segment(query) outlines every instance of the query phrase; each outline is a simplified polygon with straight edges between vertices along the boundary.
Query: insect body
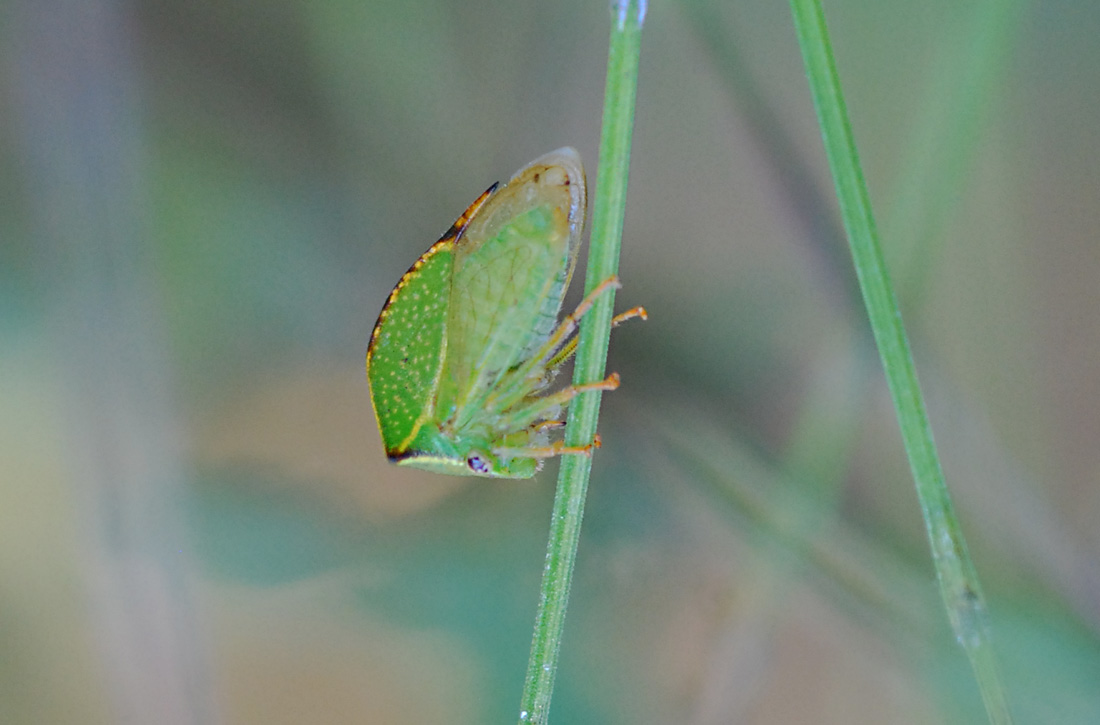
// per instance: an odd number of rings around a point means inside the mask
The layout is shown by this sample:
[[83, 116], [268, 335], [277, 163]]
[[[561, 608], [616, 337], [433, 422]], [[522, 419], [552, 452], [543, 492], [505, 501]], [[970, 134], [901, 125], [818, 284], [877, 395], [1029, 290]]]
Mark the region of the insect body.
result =
[[[515, 174], [505, 186], [493, 185], [463, 213], [450, 229], [409, 269], [391, 293], [374, 328], [365, 360], [374, 408], [388, 457], [397, 463], [448, 474], [514, 478], [530, 478], [548, 456], [588, 453], [594, 445], [571, 448], [550, 440], [550, 431], [564, 425], [559, 419], [567, 403], [582, 390], [611, 390], [618, 386], [618, 375], [587, 385], [547, 391], [555, 372], [574, 352], [576, 323], [596, 298], [620, 285], [613, 277], [597, 287], [574, 312], [559, 323], [558, 316], [576, 262], [586, 207], [585, 177], [578, 153], [567, 147], [542, 156]], [[645, 316], [641, 307], [619, 317]]]

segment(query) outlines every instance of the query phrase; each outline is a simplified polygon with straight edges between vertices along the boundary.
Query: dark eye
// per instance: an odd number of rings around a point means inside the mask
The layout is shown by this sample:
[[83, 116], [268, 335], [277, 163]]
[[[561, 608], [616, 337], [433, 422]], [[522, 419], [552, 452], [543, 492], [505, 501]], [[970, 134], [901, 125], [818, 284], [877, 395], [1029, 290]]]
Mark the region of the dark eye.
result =
[[467, 459], [467, 465], [470, 470], [476, 473], [483, 474], [491, 472], [491, 466], [488, 460], [476, 453], [473, 453]]

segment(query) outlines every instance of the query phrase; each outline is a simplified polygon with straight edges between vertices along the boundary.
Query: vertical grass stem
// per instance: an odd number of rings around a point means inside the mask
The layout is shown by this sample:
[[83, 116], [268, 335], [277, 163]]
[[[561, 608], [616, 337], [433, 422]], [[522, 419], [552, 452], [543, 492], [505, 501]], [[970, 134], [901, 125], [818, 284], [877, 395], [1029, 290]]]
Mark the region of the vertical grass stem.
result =
[[991, 723], [1009, 723], [1010, 718], [1002, 684], [996, 667], [984, 597], [947, 489], [893, 287], [884, 262], [875, 223], [829, 41], [820, 0], [791, 0], [792, 14], [825, 147], [859, 283], [900, 426], [925, 523], [941, 594], [954, 633], [968, 654]]
[[[617, 272], [623, 224], [636, 91], [641, 32], [646, 10], [646, 0], [617, 0], [612, 3], [612, 22], [596, 188], [592, 218], [589, 258], [586, 273], [586, 293]], [[562, 458], [552, 517], [543, 579], [518, 723], [547, 723], [591, 466], [591, 458], [573, 455]], [[614, 292], [601, 296], [580, 324], [573, 383], [584, 384], [604, 378], [614, 299]], [[569, 407], [565, 438], [566, 445], [584, 445], [592, 441], [596, 432], [601, 392], [582, 393]]]

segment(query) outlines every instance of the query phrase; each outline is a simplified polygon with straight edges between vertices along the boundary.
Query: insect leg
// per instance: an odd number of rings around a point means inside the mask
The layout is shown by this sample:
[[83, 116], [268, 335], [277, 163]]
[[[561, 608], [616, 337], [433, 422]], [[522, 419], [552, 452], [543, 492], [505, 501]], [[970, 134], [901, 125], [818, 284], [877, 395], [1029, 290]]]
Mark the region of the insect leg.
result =
[[617, 276], [613, 276], [606, 279], [594, 288], [590, 294], [585, 297], [573, 312], [565, 316], [555, 330], [541, 347], [527, 360], [511, 371], [499, 382], [496, 393], [486, 401], [486, 405], [502, 408], [507, 408], [532, 392], [532, 388], [536, 387], [535, 381], [543, 380], [546, 369], [554, 370], [557, 366], [548, 366], [546, 360], [560, 358], [559, 365], [571, 355], [570, 347], [575, 347], [575, 343], [570, 342], [568, 347], [554, 355], [576, 329], [579, 321], [601, 295], [622, 286]]
[[545, 366], [545, 362], [569, 337], [576, 329], [580, 320], [591, 308], [599, 297], [608, 292], [621, 288], [622, 284], [617, 276], [613, 276], [606, 279], [595, 287], [577, 306], [572, 313], [565, 315], [555, 330], [546, 341], [523, 367], [537, 365], [541, 367]]
[[567, 446], [560, 442], [541, 447], [513, 448], [496, 448], [493, 452], [498, 455], [531, 458], [548, 458], [561, 455], [572, 454], [590, 456], [593, 450], [601, 447], [601, 439], [597, 433], [591, 443], [583, 446]]
[[644, 321], [648, 319], [648, 314], [645, 308], [641, 306], [637, 306], [620, 314], [615, 316], [611, 321], [612, 327], [618, 327], [621, 323], [631, 319], [638, 318]]
[[609, 391], [617, 389], [620, 383], [620, 377], [618, 373], [612, 373], [605, 380], [579, 385], [572, 385], [550, 394], [532, 399], [529, 403], [505, 414], [508, 428], [513, 429], [523, 428], [547, 415], [552, 411], [566, 404], [582, 392], [593, 391]]
[[[570, 338], [567, 344], [551, 358], [547, 362], [545, 367], [549, 369], [556, 369], [566, 362], [575, 353], [577, 345], [577, 338]], [[644, 307], [639, 306], [621, 313], [613, 318], [611, 323], [613, 328], [630, 319], [637, 318], [644, 320], [648, 320], [648, 314]]]
[[617, 275], [606, 279], [594, 288], [578, 305], [572, 313], [568, 314], [563, 318], [554, 332], [543, 345], [533, 359], [541, 362], [553, 354], [577, 328], [579, 321], [591, 308], [599, 297], [608, 292], [623, 287]]

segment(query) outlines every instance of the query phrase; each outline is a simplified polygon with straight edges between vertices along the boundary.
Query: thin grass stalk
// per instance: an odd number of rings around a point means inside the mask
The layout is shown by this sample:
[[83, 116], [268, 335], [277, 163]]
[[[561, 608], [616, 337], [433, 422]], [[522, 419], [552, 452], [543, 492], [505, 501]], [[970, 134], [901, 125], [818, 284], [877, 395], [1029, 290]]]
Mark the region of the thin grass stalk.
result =
[[[586, 295], [618, 271], [634, 114], [641, 32], [646, 9], [646, 0], [617, 0], [612, 3], [612, 23], [596, 189], [593, 208], [590, 249], [585, 284]], [[562, 458], [553, 510], [543, 579], [518, 723], [522, 725], [547, 723], [548, 718], [591, 466], [590, 457], [573, 455]], [[591, 310], [581, 321], [573, 380], [578, 386], [604, 378], [614, 300], [614, 290], [599, 297]], [[571, 446], [583, 446], [595, 440], [601, 392], [595, 391], [580, 394], [569, 406], [564, 443]]]
[[818, 0], [791, 0], [792, 14], [853, 259], [862, 294], [894, 404], [927, 530], [942, 598], [955, 635], [966, 652], [979, 685], [990, 723], [1011, 723], [1003, 686], [995, 662], [989, 618], [977, 573], [972, 562], [944, 478], [898, 305], [882, 254], [875, 222], [827, 33], [823, 11]]

